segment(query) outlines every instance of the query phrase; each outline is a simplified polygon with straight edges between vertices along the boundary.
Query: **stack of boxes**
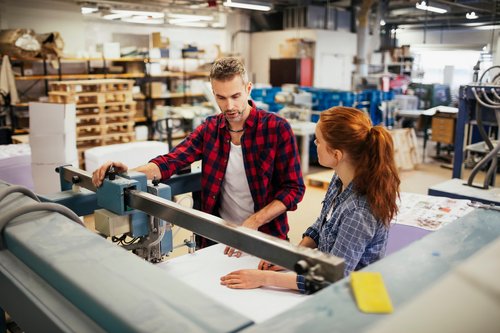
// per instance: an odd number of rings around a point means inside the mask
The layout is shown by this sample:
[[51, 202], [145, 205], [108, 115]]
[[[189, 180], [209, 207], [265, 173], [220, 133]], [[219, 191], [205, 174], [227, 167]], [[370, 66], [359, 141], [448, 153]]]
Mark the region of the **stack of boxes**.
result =
[[76, 124], [76, 139], [80, 169], [84, 167], [84, 152], [89, 148], [119, 143], [133, 142], [135, 138], [135, 131], [134, 131], [136, 107], [133, 97], [132, 88], [134, 84], [133, 80], [104, 79], [100, 80], [85, 80], [50, 82], [49, 101], [65, 105], [71, 102], [76, 110], [76, 117], [72, 119]]
[[29, 103], [30, 123], [31, 166], [35, 192], [39, 194], [48, 194], [60, 191], [60, 184], [59, 175], [54, 171], [58, 166], [71, 164], [76, 167], [78, 166], [78, 159], [76, 141], [76, 111], [75, 104], [59, 104], [33, 102]]

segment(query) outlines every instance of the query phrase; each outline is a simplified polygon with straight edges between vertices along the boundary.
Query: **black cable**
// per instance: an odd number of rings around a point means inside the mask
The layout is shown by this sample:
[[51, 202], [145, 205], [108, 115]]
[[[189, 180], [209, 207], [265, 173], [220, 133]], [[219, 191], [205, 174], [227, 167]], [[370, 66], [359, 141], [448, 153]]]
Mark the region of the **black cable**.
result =
[[494, 68], [500, 68], [500, 66], [498, 65], [494, 66], [492, 66], [488, 68], [488, 69], [484, 71], [479, 80], [479, 83], [482, 83], [483, 78], [487, 72]]
[[32, 191], [27, 188], [23, 186], [17, 185], [11, 185], [5, 189], [0, 192], [0, 201], [1, 201], [7, 196], [12, 193], [22, 193], [38, 202], [40, 202], [40, 200]]
[[131, 240], [129, 241], [124, 240], [126, 239], [121, 240], [121, 243], [125, 245], [131, 245], [135, 243], [139, 238], [140, 237], [136, 237]]
[[[2, 235], [5, 228], [11, 220], [28, 213], [40, 211], [45, 211], [56, 212], [61, 214], [72, 220], [77, 223], [85, 227], [83, 223], [77, 215], [73, 211], [66, 207], [59, 204], [51, 203], [34, 203], [27, 205], [25, 205], [13, 210], [2, 216], [0, 216], [0, 236]], [[0, 250], [5, 248], [4, 244], [3, 237], [0, 237]]]
[[[500, 120], [500, 118], [498, 115], [500, 105], [492, 104], [488, 104], [481, 100], [479, 95], [474, 88], [470, 88], [476, 100], [476, 119], [478, 127], [479, 132], [481, 136], [484, 140], [490, 150], [490, 152], [478, 162], [472, 170], [467, 181], [467, 185], [473, 186], [473, 181], [475, 177], [478, 173], [488, 162], [492, 161], [492, 164], [488, 170], [482, 186], [483, 189], [488, 189], [490, 181], [494, 175], [496, 171], [496, 167], [497, 163], [496, 158], [497, 153], [500, 151], [500, 144], [499, 142], [495, 148], [487, 135], [482, 122], [482, 110], [480, 106], [481, 105], [485, 107], [493, 109], [497, 114], [497, 120]], [[484, 89], [481, 89], [482, 92], [488, 102], [493, 102], [488, 98]], [[493, 158], [495, 160], [493, 163]]]

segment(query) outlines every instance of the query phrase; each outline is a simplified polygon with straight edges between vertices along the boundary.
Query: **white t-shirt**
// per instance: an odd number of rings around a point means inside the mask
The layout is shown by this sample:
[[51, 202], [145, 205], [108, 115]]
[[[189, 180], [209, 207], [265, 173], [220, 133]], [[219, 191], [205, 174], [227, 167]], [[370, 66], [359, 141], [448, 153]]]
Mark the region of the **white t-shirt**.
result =
[[246, 176], [241, 146], [236, 145], [231, 142], [231, 146], [228, 163], [221, 190], [221, 203], [219, 211], [221, 218], [227, 221], [241, 225], [248, 217], [254, 213], [254, 204]]

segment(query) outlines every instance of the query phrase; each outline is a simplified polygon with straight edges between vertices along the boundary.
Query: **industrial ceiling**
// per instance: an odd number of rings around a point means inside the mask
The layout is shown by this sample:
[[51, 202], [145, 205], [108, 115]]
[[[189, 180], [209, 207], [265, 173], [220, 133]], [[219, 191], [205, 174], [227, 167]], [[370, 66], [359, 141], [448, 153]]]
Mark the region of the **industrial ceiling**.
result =
[[[82, 1], [78, 0], [58, 0], [64, 2], [71, 2], [80, 4], [91, 3], [103, 6], [124, 7], [136, 9], [174, 10], [186, 10], [199, 12], [208, 11], [217, 12], [244, 11], [257, 20], [262, 22], [262, 17], [279, 20], [281, 15], [288, 10], [303, 8], [320, 7], [347, 12], [354, 18], [364, 4], [370, 7], [370, 18], [372, 22], [378, 22], [382, 19], [385, 24], [395, 28], [403, 26], [407, 28], [422, 29], [436, 29], [480, 26], [500, 24], [500, 0], [392, 0], [285, 0], [257, 1], [262, 4], [271, 5], [272, 9], [267, 12], [260, 12], [242, 9], [230, 9], [222, 4], [227, 0], [132, 0], [113, 1], [101, 0]], [[423, 5], [445, 9], [445, 13], [437, 13], [416, 8]], [[256, 3], [255, 0], [238, 0], [239, 2]], [[267, 26], [276, 28], [276, 24]], [[266, 30], [265, 24], [260, 30]], [[354, 24], [351, 29], [355, 30]]]

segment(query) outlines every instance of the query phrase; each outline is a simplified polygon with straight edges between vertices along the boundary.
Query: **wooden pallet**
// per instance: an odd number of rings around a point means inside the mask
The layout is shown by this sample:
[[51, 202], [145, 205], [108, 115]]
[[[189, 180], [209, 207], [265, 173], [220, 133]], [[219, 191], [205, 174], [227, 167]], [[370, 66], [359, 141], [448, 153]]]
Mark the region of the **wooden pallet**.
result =
[[333, 169], [320, 172], [311, 174], [306, 176], [306, 182], [307, 186], [322, 188], [322, 189], [327, 190], [334, 173]]
[[390, 131], [393, 139], [394, 145], [395, 162], [398, 169], [401, 170], [413, 170], [419, 163], [421, 159], [420, 158], [418, 148], [418, 144], [415, 132], [413, 128], [406, 128], [402, 129], [394, 129]]
[[134, 84], [134, 80], [106, 79], [102, 79], [100, 80], [84, 80], [64, 81], [50, 82], [49, 85], [50, 91], [55, 92], [77, 93], [92, 92], [100, 92], [123, 91], [131, 91]]
[[49, 94], [49, 102], [53, 103], [68, 104], [73, 103], [78, 105], [76, 106], [89, 105], [101, 105], [111, 103], [114, 105], [117, 105], [113, 103], [133, 103], [133, 96], [132, 91], [123, 91], [101, 92], [90, 92], [72, 93], [55, 91], [51, 91]]
[[132, 89], [134, 84], [134, 80], [106, 79], [100, 80], [83, 80], [50, 82], [49, 101], [53, 103], [74, 103], [76, 107], [76, 121], [77, 147], [79, 155], [80, 167], [84, 168], [84, 152], [89, 148], [106, 145], [131, 142], [135, 140], [134, 117], [136, 113], [136, 104], [133, 99]]

